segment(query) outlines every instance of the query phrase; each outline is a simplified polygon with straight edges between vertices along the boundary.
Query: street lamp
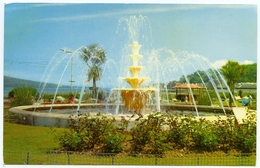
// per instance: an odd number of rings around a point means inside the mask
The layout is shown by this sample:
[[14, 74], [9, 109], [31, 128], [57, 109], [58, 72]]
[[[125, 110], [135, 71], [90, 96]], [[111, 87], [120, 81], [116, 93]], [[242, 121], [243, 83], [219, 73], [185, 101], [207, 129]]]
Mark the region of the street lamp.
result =
[[[73, 56], [71, 56], [71, 78], [69, 82], [71, 83], [70, 88], [70, 92], [72, 92], [72, 83], [76, 81], [73, 81]], [[67, 49], [59, 49], [62, 51], [66, 53], [71, 53], [73, 52]]]

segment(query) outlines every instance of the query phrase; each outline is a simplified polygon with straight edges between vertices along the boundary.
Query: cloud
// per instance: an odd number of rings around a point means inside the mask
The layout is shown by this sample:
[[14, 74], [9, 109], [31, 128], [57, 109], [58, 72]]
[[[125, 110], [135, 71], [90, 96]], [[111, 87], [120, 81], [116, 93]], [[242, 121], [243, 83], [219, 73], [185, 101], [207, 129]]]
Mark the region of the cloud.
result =
[[141, 14], [148, 13], [158, 13], [170, 11], [174, 10], [175, 9], [171, 7], [170, 9], [169, 7], [163, 8], [151, 8], [150, 6], [147, 8], [139, 8], [124, 10], [120, 10], [113, 12], [107, 12], [96, 14], [89, 14], [79, 15], [68, 17], [63, 17], [49, 18], [37, 20], [31, 21], [34, 22], [40, 22], [57, 21], [71, 21], [80, 20], [91, 19], [101, 17], [106, 17], [120, 15], [130, 14], [143, 13]]
[[[227, 60], [218, 60], [214, 62], [213, 61], [212, 65], [214, 68], [219, 69], [229, 61]], [[248, 64], [252, 64], [255, 62], [248, 60], [243, 60], [245, 61], [241, 61], [237, 62], [241, 65], [241, 64], [244, 65]]]
[[[170, 5], [160, 4], [154, 4], [152, 5], [146, 4], [148, 6], [144, 6], [145, 4], [141, 4], [139, 8], [130, 9], [126, 10], [119, 10], [112, 12], [107, 12], [96, 14], [89, 15], [91, 14], [78, 15], [69, 17], [64, 17], [48, 18], [39, 20], [35, 20], [32, 22], [61, 21], [70, 21], [90, 19], [94, 18], [103, 17], [114, 16], [118, 15], [133, 14], [142, 13], [140, 14], [156, 13], [160, 13], [172, 11], [178, 11], [193, 10], [197, 10], [207, 8], [247, 8], [254, 7], [256, 6], [248, 5], [221, 5], [216, 5], [210, 4], [206, 5], [202, 4], [196, 4], [198, 5], [190, 4], [181, 5], [179, 4]], [[40, 7], [45, 6], [54, 6], [55, 4], [35, 4], [34, 6]], [[58, 5], [76, 5], [72, 3], [73, 4], [56, 4]], [[159, 5], [155, 7], [151, 7], [155, 5]]]
[[218, 60], [214, 62], [213, 61], [212, 65], [214, 68], [219, 69], [229, 61], [227, 60]]
[[243, 65], [249, 64], [253, 64], [254, 62], [249, 60], [245, 60], [241, 62], [238, 63], [241, 64], [245, 64]]

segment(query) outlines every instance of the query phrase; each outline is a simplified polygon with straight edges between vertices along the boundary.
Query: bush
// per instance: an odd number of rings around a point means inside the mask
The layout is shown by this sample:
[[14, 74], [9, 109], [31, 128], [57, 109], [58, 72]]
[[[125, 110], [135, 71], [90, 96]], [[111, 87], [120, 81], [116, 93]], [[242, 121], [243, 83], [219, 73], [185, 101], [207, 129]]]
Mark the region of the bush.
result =
[[191, 114], [185, 116], [182, 114], [176, 114], [172, 115], [169, 115], [167, 119], [167, 123], [169, 126], [169, 131], [167, 135], [167, 141], [172, 143], [173, 142], [178, 147], [185, 148], [189, 147], [190, 144], [191, 146], [191, 140], [192, 123], [194, 118], [195, 117]]
[[[186, 115], [182, 114], [171, 114], [158, 112], [158, 113], [151, 114], [144, 118], [141, 114], [136, 120], [135, 125], [129, 130], [127, 130], [128, 124], [132, 117], [127, 120], [123, 117], [115, 123], [115, 118], [99, 114], [92, 116], [89, 114], [82, 116], [71, 117], [71, 125], [70, 130], [58, 136], [59, 143], [64, 150], [74, 150], [78, 151], [89, 150], [96, 152], [118, 153], [125, 150], [124, 145], [130, 145], [130, 152], [136, 154], [157, 154], [162, 155], [168, 150], [176, 148], [199, 152], [207, 151], [212, 152], [220, 150], [227, 152], [234, 150], [245, 153], [256, 152], [256, 113], [248, 113], [247, 117], [242, 124], [238, 124], [234, 116], [227, 116], [226, 120], [219, 118], [214, 121], [209, 121], [202, 117], [198, 120], [191, 114]], [[129, 151], [128, 147], [125, 146], [127, 149]]]
[[142, 119], [142, 115], [138, 120], [139, 120], [135, 125], [130, 131], [130, 135], [132, 136], [131, 144], [133, 153], [138, 153], [143, 151], [143, 153], [156, 154], [163, 154], [163, 152], [169, 149], [169, 146], [165, 143], [167, 136], [166, 138], [166, 133], [164, 129], [163, 128], [165, 125], [165, 116], [160, 113], [156, 113], [154, 114], [150, 114], [146, 119]]
[[234, 145], [235, 149], [239, 150], [244, 153], [248, 153], [252, 152], [256, 150], [256, 114], [253, 113], [249, 114], [248, 112], [247, 117], [247, 119], [245, 119], [243, 124], [238, 124], [236, 123], [234, 127]]
[[206, 95], [201, 95], [198, 99], [198, 105], [205, 105], [210, 106], [211, 104], [211, 102], [208, 96]]
[[99, 113], [96, 115], [91, 117], [89, 113], [83, 116], [71, 116], [70, 119], [71, 122], [70, 131], [64, 132], [64, 135], [57, 135], [57, 138], [62, 148], [66, 150], [81, 150], [79, 151], [88, 150], [96, 150], [100, 152], [119, 153], [122, 149], [122, 145], [125, 139], [125, 135], [124, 132], [127, 126], [127, 122], [121, 122], [121, 127], [116, 127], [114, 123], [116, 119], [110, 118], [106, 116]]
[[[80, 97], [80, 93], [76, 93], [66, 92], [64, 93], [59, 93], [55, 96], [57, 97], [60, 96], [66, 99], [67, 100], [68, 100], [72, 97], [79, 99]], [[53, 99], [54, 98], [54, 94], [46, 93], [41, 97], [46, 101], [49, 101]], [[88, 92], [84, 94], [82, 98], [82, 100], [86, 100], [92, 97], [91, 94], [92, 93], [88, 93]]]
[[19, 87], [12, 89], [8, 94], [8, 98], [9, 98], [11, 103], [9, 104], [13, 107], [15, 106], [32, 105], [35, 100], [35, 98], [38, 98], [38, 93], [37, 89], [30, 87]]
[[233, 116], [227, 116], [227, 118], [228, 119], [224, 120], [219, 117], [218, 116], [218, 120], [217, 120], [212, 123], [215, 130], [214, 133], [215, 133], [219, 140], [219, 148], [225, 152], [226, 152], [230, 150], [234, 147], [234, 140], [233, 142], [234, 134], [234, 130], [233, 128], [236, 121], [235, 117]]
[[219, 145], [219, 138], [215, 132], [216, 128], [212, 126], [211, 122], [207, 120], [204, 118], [200, 118], [199, 121], [195, 120], [194, 121], [193, 126], [193, 130], [191, 134], [193, 142], [194, 142], [194, 146], [197, 150], [206, 151], [215, 151]]

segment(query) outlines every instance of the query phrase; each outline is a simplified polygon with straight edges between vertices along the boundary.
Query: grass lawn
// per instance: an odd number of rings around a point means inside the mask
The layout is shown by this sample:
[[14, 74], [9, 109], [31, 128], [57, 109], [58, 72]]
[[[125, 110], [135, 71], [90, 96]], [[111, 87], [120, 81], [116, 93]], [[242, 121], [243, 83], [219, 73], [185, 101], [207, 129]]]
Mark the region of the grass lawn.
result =
[[113, 157], [109, 156], [91, 156], [84, 154], [73, 154], [63, 153], [51, 154], [47, 152], [54, 150], [59, 147], [59, 143], [55, 141], [55, 136], [53, 130], [59, 132], [63, 132], [66, 128], [55, 128], [35, 126], [29, 126], [11, 123], [8, 122], [8, 109], [4, 109], [3, 145], [4, 159], [4, 163], [8, 165], [11, 164], [37, 164], [35, 165], [44, 164], [55, 164], [64, 165], [68, 164], [83, 165], [109, 165], [113, 164], [122, 165], [190, 165], [230, 165], [234, 166], [239, 165], [247, 165], [254, 166], [256, 163], [256, 157], [255, 155], [244, 157], [231, 156], [219, 157], [220, 156], [213, 157], [209, 157], [201, 155], [187, 156], [180, 157], [170, 156], [162, 158], [146, 157], [117, 156]]
[[[8, 109], [4, 109], [4, 118], [3, 137], [3, 141], [4, 163], [7, 164], [11, 164], [15, 163], [22, 164], [25, 162], [26, 158], [27, 152], [31, 152], [39, 154], [39, 158], [41, 158], [40, 154], [45, 154], [45, 153], [58, 147], [58, 142], [55, 142], [55, 135], [53, 134], [53, 130], [59, 131], [63, 131], [66, 129], [62, 128], [52, 128], [48, 127], [30, 126], [11, 123], [7, 122]], [[19, 160], [23, 160], [20, 163]], [[20, 155], [25, 155], [23, 156]]]

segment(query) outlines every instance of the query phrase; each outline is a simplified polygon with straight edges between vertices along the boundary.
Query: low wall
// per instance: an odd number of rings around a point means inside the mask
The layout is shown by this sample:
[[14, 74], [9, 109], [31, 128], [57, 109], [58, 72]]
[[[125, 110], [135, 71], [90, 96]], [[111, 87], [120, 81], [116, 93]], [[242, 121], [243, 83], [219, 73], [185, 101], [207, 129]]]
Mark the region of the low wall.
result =
[[[32, 106], [21, 106], [17, 107], [14, 107], [9, 109], [8, 113], [9, 117], [9, 121], [12, 122], [20, 124], [35, 126], [39, 126], [56, 127], [68, 128], [70, 124], [70, 120], [69, 117], [73, 117], [72, 114], [66, 114], [48, 113], [37, 112], [37, 110], [32, 110], [36, 107]], [[186, 105], [187, 106], [179, 105], [164, 105], [162, 106], [161, 107], [161, 111], [165, 112], [167, 110], [179, 110], [195, 112], [195, 107]], [[213, 107], [205, 106], [197, 106], [197, 108], [199, 112], [203, 111], [223, 114], [223, 109], [219, 107], [211, 108]], [[70, 106], [76, 107], [76, 105], [70, 105], [72, 104], [63, 105], [65, 104], [61, 105], [56, 105], [52, 108], [55, 109], [62, 109], [72, 107]], [[135, 123], [135, 119], [137, 119], [139, 115], [135, 115], [131, 120], [129, 124], [129, 128], [133, 127]], [[51, 107], [48, 105], [40, 105], [36, 108], [43, 109], [48, 109]], [[121, 119], [121, 115], [116, 115], [118, 116], [113, 115], [113, 117], [115, 117], [117, 124]], [[230, 108], [226, 108], [225, 110], [227, 115], [228, 114], [232, 113], [232, 109]], [[105, 105], [89, 105], [87, 106], [92, 107], [99, 106], [99, 108], [105, 108]], [[74, 119], [76, 119], [77, 115], [76, 113]], [[212, 118], [214, 116], [210, 116], [212, 120]], [[131, 116], [131, 114], [128, 115]], [[143, 114], [146, 115], [148, 114]], [[127, 115], [122, 115], [125, 116]]]
[[233, 114], [232, 112], [232, 108], [226, 107], [224, 109], [221, 107], [208, 106], [198, 105], [195, 107], [194, 105], [184, 104], [177, 104], [173, 105], [165, 105], [161, 106], [161, 110], [171, 110], [188, 111], [194, 112], [196, 111], [196, 107], [199, 112], [205, 112], [224, 114], [224, 110], [225, 110], [226, 115], [227, 114]]
[[46, 113], [42, 113], [30, 111], [26, 111], [25, 109], [30, 108], [32, 108], [32, 106], [20, 106], [18, 107], [10, 108], [8, 112], [9, 121], [12, 122], [14, 122], [20, 124], [35, 126], [39, 126], [58, 127], [69, 127], [69, 119], [68, 121], [69, 114], [58, 114]]
[[[32, 110], [36, 107], [33, 106], [20, 106], [18, 107], [14, 107], [9, 109], [8, 112], [8, 118], [9, 122], [26, 125], [37, 126], [56, 127], [67, 128], [69, 127], [71, 123], [69, 117], [73, 119], [73, 114], [63, 114], [47, 113], [43, 113]], [[63, 109], [68, 108], [72, 106], [77, 106], [68, 104], [66, 105], [62, 104], [64, 105], [57, 105], [53, 106], [53, 109]], [[134, 116], [132, 120], [129, 124], [129, 128], [133, 127], [135, 123], [135, 119], [139, 118], [136, 116], [138, 115]], [[50, 106], [42, 105], [38, 105], [37, 108], [41, 109], [45, 109], [45, 110], [50, 108]], [[119, 123], [120, 119], [121, 121], [121, 117], [120, 115], [116, 116], [112, 116], [115, 117], [116, 121], [115, 123]], [[74, 115], [74, 120], [77, 120], [77, 114]], [[89, 107], [93, 107], [98, 105], [88, 105]], [[104, 105], [100, 105], [100, 108], [105, 107]]]

